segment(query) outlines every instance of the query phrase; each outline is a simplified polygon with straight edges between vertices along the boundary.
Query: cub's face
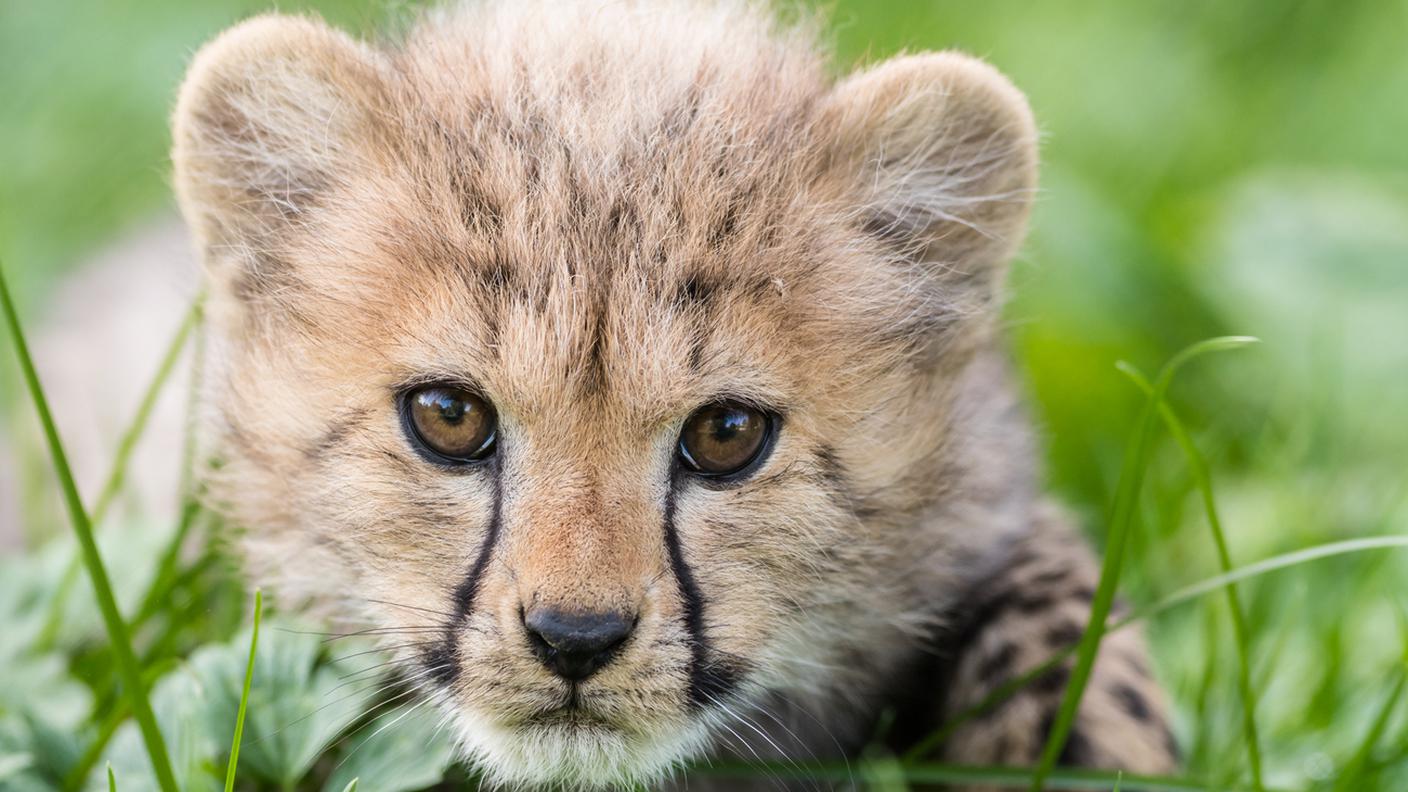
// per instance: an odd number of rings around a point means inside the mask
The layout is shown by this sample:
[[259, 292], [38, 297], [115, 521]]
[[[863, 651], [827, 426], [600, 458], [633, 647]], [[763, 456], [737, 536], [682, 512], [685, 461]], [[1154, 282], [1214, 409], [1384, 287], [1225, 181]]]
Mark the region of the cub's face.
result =
[[[865, 698], [942, 566], [949, 540], [924, 520], [946, 489], [952, 384], [983, 335], [1001, 264], [1019, 237], [1033, 175], [1032, 128], [1021, 97], [987, 67], [957, 55], [911, 56], [830, 85], [815, 54], [794, 36], [774, 36], [753, 12], [677, 8], [648, 45], [596, 60], [563, 44], [558, 21], [497, 20], [528, 68], [503, 57], [481, 19], [437, 18], [395, 51], [372, 50], [309, 20], [266, 16], [235, 28], [204, 49], [192, 67], [175, 115], [176, 186], [211, 273], [220, 363], [207, 391], [222, 465], [211, 487], [246, 533], [251, 567], [291, 594], [310, 595], [383, 634], [413, 683], [447, 710], [467, 750], [502, 781], [594, 786], [650, 777], [728, 736], [764, 696]], [[609, 51], [618, 25], [586, 14], [568, 28]], [[718, 51], [669, 42], [704, 29]]]

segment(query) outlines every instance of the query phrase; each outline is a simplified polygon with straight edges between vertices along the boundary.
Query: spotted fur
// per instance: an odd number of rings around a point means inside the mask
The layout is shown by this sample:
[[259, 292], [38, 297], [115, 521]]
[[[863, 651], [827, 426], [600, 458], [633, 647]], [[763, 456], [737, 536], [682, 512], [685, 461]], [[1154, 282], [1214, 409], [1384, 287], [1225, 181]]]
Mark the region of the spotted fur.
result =
[[[205, 402], [220, 464], [208, 477], [212, 501], [242, 527], [250, 570], [291, 600], [309, 601], [387, 632], [409, 678], [448, 715], [468, 756], [501, 783], [592, 788], [662, 778], [684, 760], [702, 755], [803, 758], [851, 754], [871, 738], [882, 714], [904, 704], [906, 728], [917, 734], [1072, 633], [1091, 574], [1089, 559], [1043, 504], [1031, 465], [1034, 455], [993, 332], [1005, 263], [1020, 243], [1035, 182], [1035, 128], [1023, 96], [988, 65], [955, 52], [907, 55], [835, 80], [809, 23], [786, 25], [748, 1], [501, 0], [434, 10], [399, 40], [363, 44], [309, 17], [263, 16], [239, 25], [203, 48], [192, 65], [174, 114], [175, 187], [212, 281], [213, 367]], [[1101, 662], [1069, 759], [1145, 771], [1168, 767], [1161, 710], [1134, 638], [1121, 635]], [[396, 408], [398, 392], [439, 380], [478, 390], [499, 410], [501, 444], [490, 464], [452, 472], [428, 463], [411, 449]], [[778, 441], [760, 470], [732, 486], [686, 476], [673, 459], [680, 425], [695, 408], [721, 398], [742, 399], [780, 415]], [[521, 613], [535, 606], [635, 613], [636, 630], [608, 666], [579, 684], [556, 678], [530, 652]], [[946, 752], [960, 761], [1028, 761], [1060, 686], [1042, 684], [953, 737]]]

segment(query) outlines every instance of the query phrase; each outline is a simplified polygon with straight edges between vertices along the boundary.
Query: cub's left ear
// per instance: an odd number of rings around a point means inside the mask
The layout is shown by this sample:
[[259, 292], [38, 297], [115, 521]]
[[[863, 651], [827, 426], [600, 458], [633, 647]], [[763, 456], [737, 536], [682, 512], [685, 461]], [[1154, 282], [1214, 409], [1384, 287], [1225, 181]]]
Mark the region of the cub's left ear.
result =
[[907, 259], [925, 263], [944, 284], [984, 304], [992, 300], [1002, 267], [1022, 240], [1036, 181], [1036, 128], [1025, 96], [994, 68], [970, 56], [947, 52], [898, 57], [848, 78], [835, 88], [822, 112], [833, 138], [829, 175], [841, 178], [849, 198], [860, 202], [865, 229], [887, 247]]

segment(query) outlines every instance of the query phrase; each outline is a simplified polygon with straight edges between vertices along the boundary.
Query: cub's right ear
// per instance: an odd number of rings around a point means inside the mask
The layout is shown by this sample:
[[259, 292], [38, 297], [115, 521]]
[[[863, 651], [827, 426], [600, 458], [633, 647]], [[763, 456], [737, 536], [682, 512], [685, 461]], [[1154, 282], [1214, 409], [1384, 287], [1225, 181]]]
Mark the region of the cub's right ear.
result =
[[363, 172], [375, 154], [389, 98], [384, 62], [377, 52], [315, 19], [268, 14], [248, 20], [223, 33], [197, 53], [182, 87], [173, 117], [174, 182], [181, 207], [212, 270], [226, 269], [230, 264], [258, 277], [261, 264], [255, 252], [275, 247], [276, 236], [295, 223], [350, 174]]

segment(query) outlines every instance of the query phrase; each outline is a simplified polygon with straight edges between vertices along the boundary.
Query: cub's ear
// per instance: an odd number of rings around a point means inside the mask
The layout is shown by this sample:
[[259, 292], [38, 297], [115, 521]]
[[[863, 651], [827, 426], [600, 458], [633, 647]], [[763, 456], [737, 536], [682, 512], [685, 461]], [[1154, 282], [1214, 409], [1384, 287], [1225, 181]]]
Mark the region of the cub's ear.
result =
[[368, 159], [375, 156], [389, 102], [384, 63], [375, 51], [315, 19], [267, 14], [247, 21], [223, 33], [197, 53], [182, 87], [173, 117], [173, 158], [175, 187], [183, 211], [212, 267], [227, 263], [217, 260], [229, 256], [245, 257], [244, 266], [258, 268], [251, 251], [269, 248], [277, 234], [296, 222], [350, 174], [364, 171]]
[[898, 256], [928, 264], [958, 299], [965, 295], [985, 304], [994, 298], [1002, 267], [1022, 240], [1036, 181], [1036, 130], [1026, 98], [997, 70], [970, 56], [949, 52], [897, 57], [840, 82], [828, 98], [825, 113], [833, 139], [830, 173], [841, 178], [850, 200], [860, 200], [865, 230]]

